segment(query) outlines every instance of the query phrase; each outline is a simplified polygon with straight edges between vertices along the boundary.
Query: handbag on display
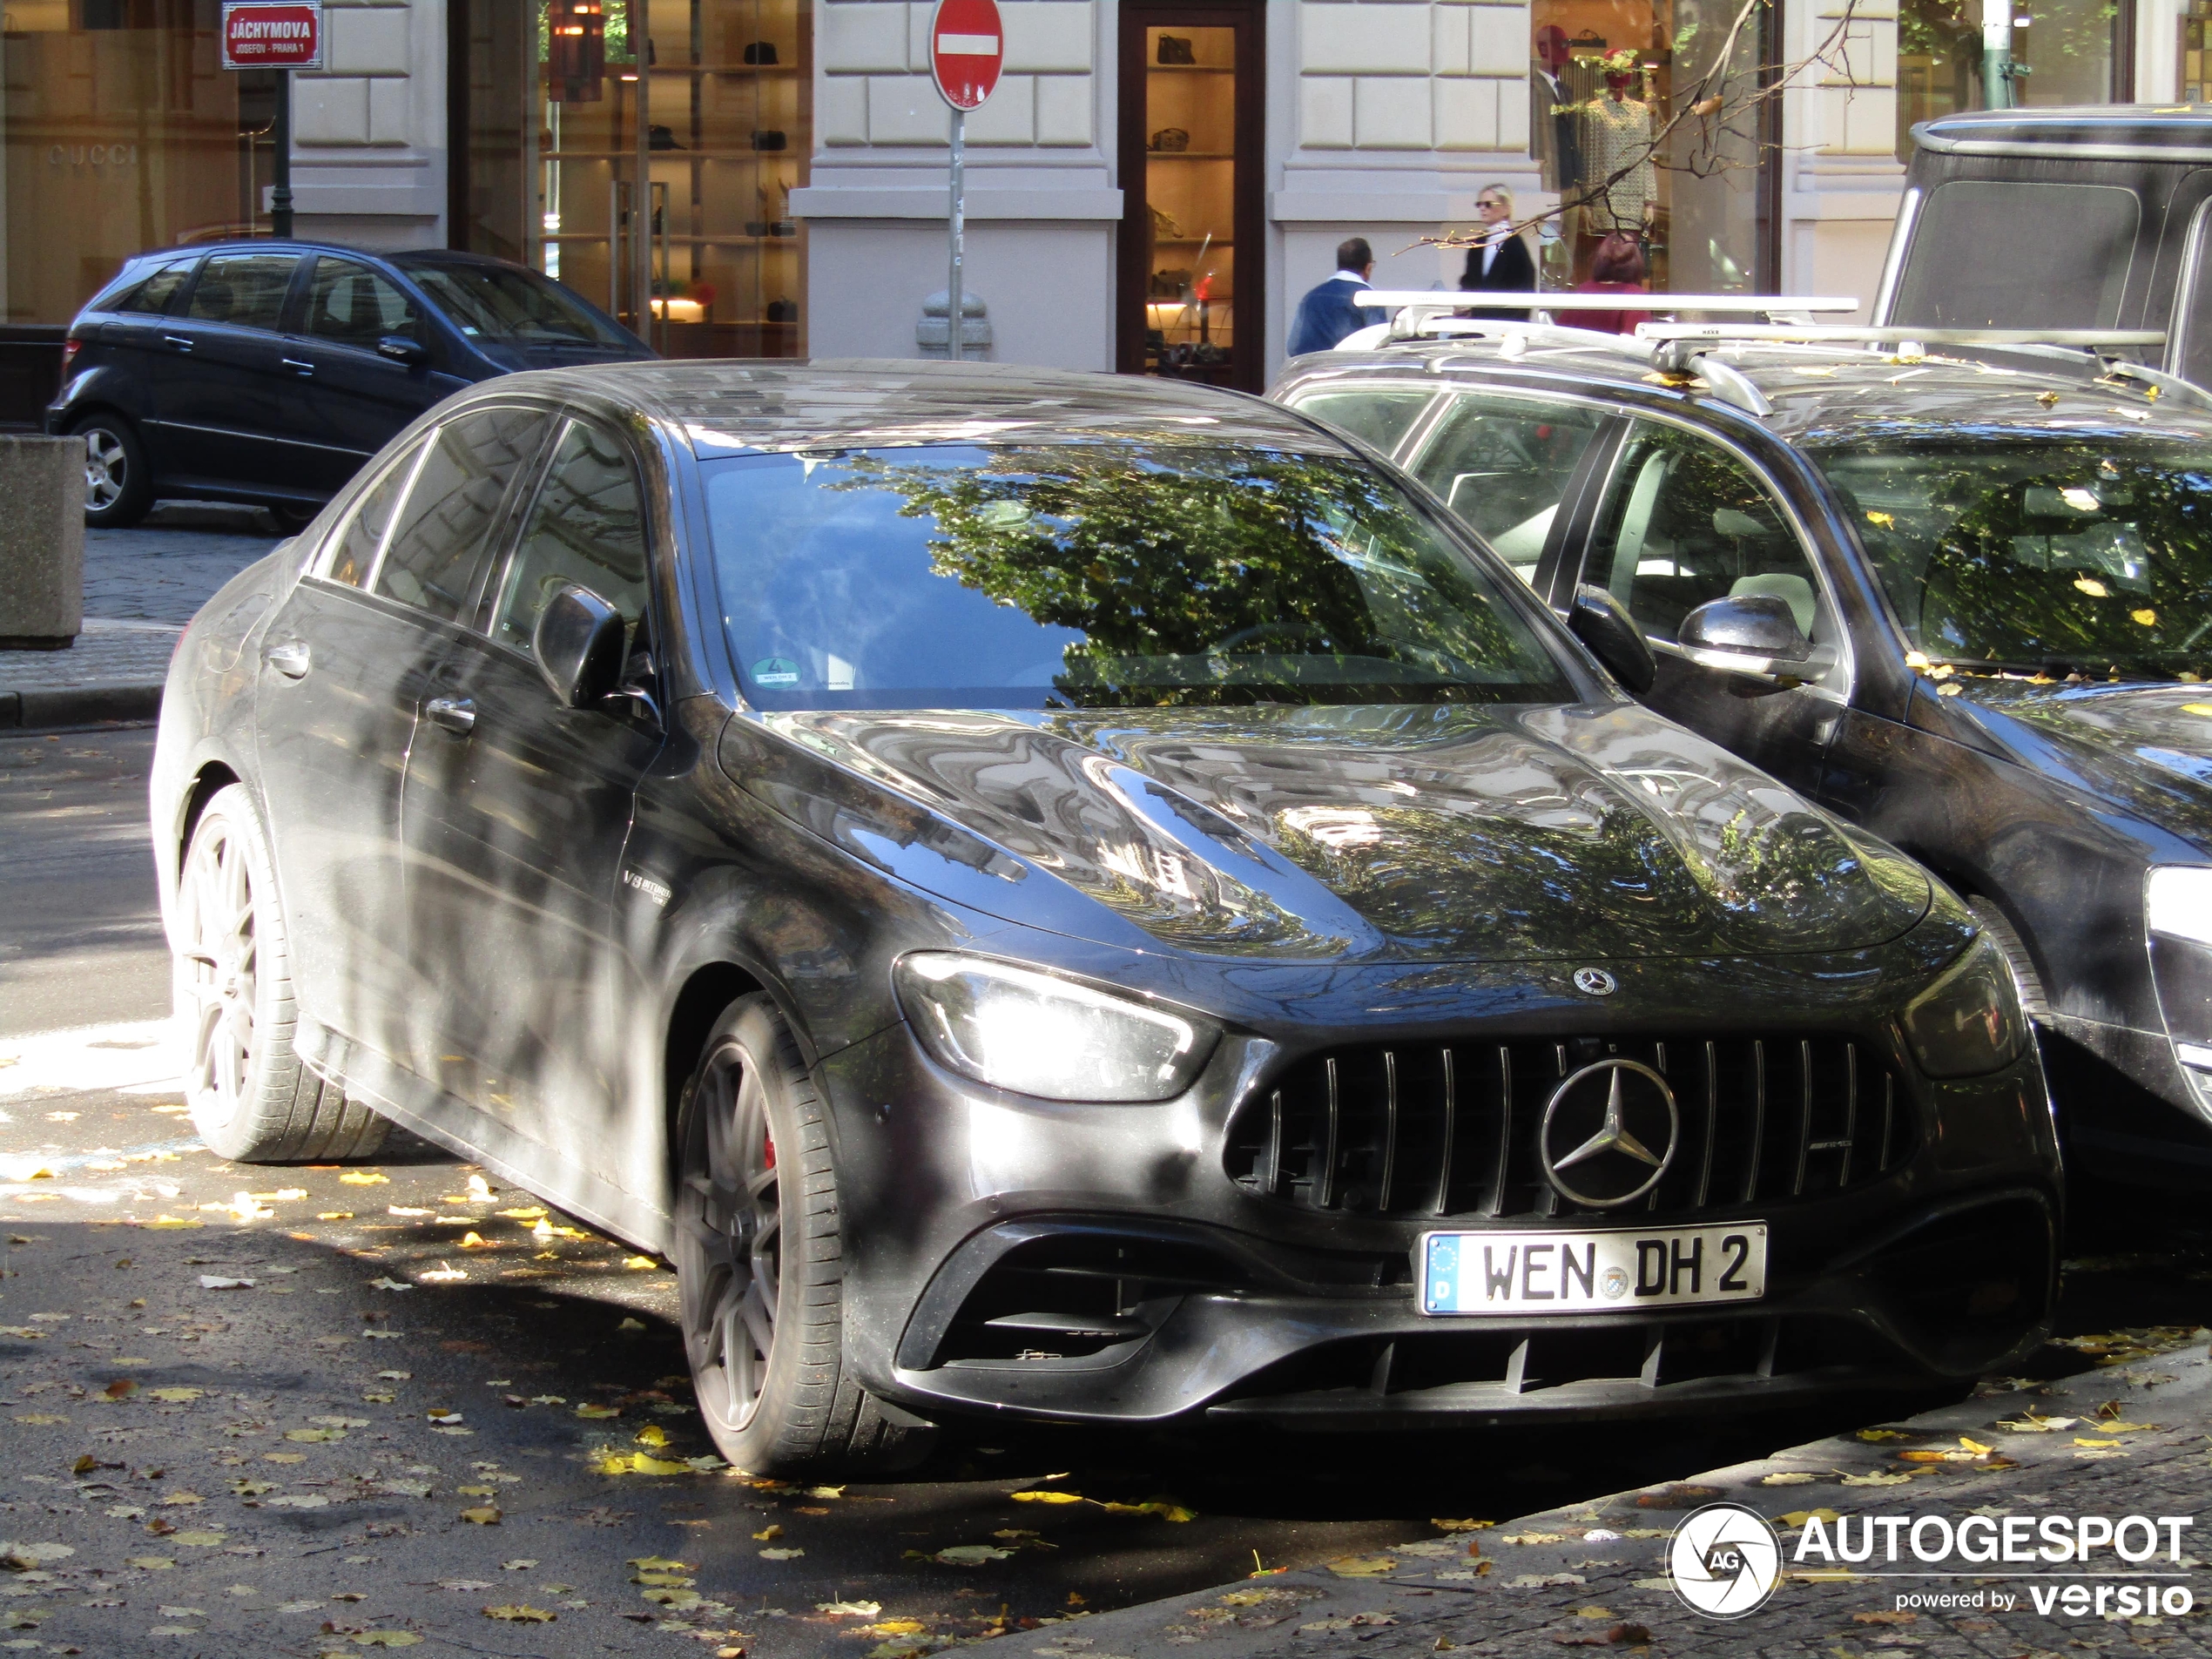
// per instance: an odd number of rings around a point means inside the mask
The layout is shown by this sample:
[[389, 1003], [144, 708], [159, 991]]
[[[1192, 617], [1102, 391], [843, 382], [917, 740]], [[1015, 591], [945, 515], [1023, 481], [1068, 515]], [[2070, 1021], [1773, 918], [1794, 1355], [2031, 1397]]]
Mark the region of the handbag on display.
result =
[[782, 152], [787, 148], [786, 135], [782, 130], [755, 130], [752, 136], [752, 147], [757, 152]]
[[1169, 65], [1195, 65], [1195, 57], [1192, 41], [1189, 38], [1163, 34], [1158, 39], [1157, 63]]
[[1189, 150], [1190, 136], [1186, 130], [1168, 126], [1153, 133], [1149, 142], [1149, 149], [1159, 152], [1180, 152]]
[[751, 42], [743, 48], [742, 61], [748, 65], [775, 65], [779, 61], [777, 48], [773, 42]]

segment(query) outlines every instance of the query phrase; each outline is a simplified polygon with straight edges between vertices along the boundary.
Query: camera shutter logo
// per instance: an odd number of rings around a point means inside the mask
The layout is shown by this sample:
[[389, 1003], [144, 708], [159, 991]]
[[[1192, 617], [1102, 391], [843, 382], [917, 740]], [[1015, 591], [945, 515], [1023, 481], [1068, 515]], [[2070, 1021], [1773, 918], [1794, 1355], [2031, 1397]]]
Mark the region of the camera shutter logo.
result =
[[1696, 1510], [1677, 1527], [1669, 1547], [1668, 1565], [1676, 1596], [1693, 1610], [1714, 1619], [1734, 1620], [1755, 1611], [1770, 1599], [1782, 1575], [1783, 1553], [1780, 1540], [1769, 1521], [1754, 1509], [1736, 1503], [1716, 1503]]

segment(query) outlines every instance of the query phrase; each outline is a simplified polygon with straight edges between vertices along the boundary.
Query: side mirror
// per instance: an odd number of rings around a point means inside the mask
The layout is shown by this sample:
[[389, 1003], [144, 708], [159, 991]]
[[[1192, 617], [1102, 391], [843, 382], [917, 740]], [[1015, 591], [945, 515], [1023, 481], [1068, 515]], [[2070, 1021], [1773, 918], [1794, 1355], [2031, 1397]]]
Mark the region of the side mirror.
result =
[[1777, 595], [1746, 594], [1714, 599], [1689, 611], [1680, 624], [1677, 641], [1685, 657], [1699, 664], [1779, 685], [1795, 685], [1819, 678], [1835, 661], [1830, 649], [1814, 646], [1799, 630], [1790, 602]]
[[1649, 690], [1656, 678], [1657, 663], [1639, 627], [1618, 600], [1607, 590], [1585, 583], [1578, 587], [1567, 620], [1569, 629], [1631, 694], [1641, 695]]
[[563, 706], [572, 709], [596, 708], [617, 685], [622, 671], [625, 628], [620, 613], [591, 591], [573, 583], [563, 583], [542, 610], [533, 633], [532, 649], [540, 673]]
[[388, 335], [379, 340], [375, 347], [376, 354], [411, 368], [428, 363], [429, 354], [427, 348], [418, 341], [402, 335]]

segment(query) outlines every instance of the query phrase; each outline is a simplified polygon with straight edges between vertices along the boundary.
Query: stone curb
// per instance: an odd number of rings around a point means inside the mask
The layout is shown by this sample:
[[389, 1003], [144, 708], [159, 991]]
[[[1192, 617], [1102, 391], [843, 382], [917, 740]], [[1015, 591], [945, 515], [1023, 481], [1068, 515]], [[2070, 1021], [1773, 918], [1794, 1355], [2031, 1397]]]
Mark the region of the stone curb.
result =
[[[1804, 1583], [1797, 1592], [1811, 1602], [1751, 1630], [1690, 1615], [1668, 1587], [1665, 1538], [1687, 1510], [1723, 1497], [1753, 1507], [1788, 1528], [1785, 1513], [1832, 1505], [1847, 1512], [1900, 1506], [1949, 1514], [2040, 1488], [2027, 1502], [2047, 1504], [2066, 1493], [2091, 1509], [2119, 1501], [2128, 1475], [2176, 1488], [2201, 1479], [2205, 1420], [2212, 1413], [2212, 1354], [2200, 1343], [2121, 1370], [2096, 1370], [2014, 1392], [2000, 1388], [1891, 1424], [1902, 1439], [1950, 1447], [1978, 1433], [2027, 1463], [2009, 1465], [2010, 1474], [1978, 1475], [1973, 1465], [1929, 1467], [1918, 1492], [1839, 1490], [1836, 1476], [1845, 1471], [1898, 1471], [1893, 1447], [1844, 1434], [1696, 1476], [1668, 1490], [1625, 1491], [1464, 1534], [1091, 1615], [1010, 1638], [1050, 1659], [1321, 1659], [1360, 1652], [1557, 1651], [1555, 1644], [1602, 1645], [1613, 1620], [1628, 1628], [1617, 1651], [1632, 1652], [1644, 1623], [1667, 1626], [1673, 1655], [1757, 1649], [1858, 1657], [1802, 1628], [1810, 1618], [1862, 1636], [1848, 1602], [1874, 1608], [1877, 1583]], [[2125, 1452], [2075, 1451], [2068, 1435], [1993, 1435], [1991, 1420], [2027, 1411], [2080, 1413], [2092, 1440], [2099, 1400], [2111, 1395], [2128, 1401], [2127, 1417], [2155, 1411], [2167, 1420], [2162, 1433], [2128, 1435], [2136, 1463], [2072, 1460], [2128, 1456]], [[1884, 1642], [1946, 1649], [1976, 1647], [1925, 1619], [1919, 1635]], [[2082, 1632], [2043, 1623], [2036, 1634], [2046, 1649]], [[1577, 1604], [1603, 1599], [1606, 1616], [1595, 1621]], [[1527, 1638], [1549, 1627], [1538, 1643], [1499, 1642], [1507, 1633]], [[2012, 1644], [1988, 1652], [2020, 1653], [2018, 1626]], [[1461, 1547], [1472, 1540], [1481, 1554], [1469, 1560]]]
[[51, 731], [109, 724], [143, 724], [158, 718], [164, 692], [161, 684], [118, 685], [38, 691], [0, 691], [0, 731]]

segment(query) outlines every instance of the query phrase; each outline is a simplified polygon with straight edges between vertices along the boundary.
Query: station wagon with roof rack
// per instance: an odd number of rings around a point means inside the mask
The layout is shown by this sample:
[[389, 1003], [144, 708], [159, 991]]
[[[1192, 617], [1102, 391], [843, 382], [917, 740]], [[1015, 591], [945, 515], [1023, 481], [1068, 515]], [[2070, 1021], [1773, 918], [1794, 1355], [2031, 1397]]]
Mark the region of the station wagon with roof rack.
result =
[[2025, 337], [1970, 329], [1715, 321], [1649, 322], [1638, 337], [1434, 316], [1380, 327], [1287, 366], [1271, 396], [1332, 422], [1415, 475], [1559, 613], [1586, 624], [1620, 606], [1656, 652], [1657, 671], [1642, 700], [1923, 862], [1960, 894], [2002, 947], [2042, 1045], [2070, 1155], [2079, 1164], [2124, 1177], [2199, 1185], [2212, 1178], [2212, 416], [2205, 393], [2119, 354], [2156, 346], [2158, 333], [2097, 326]]
[[[306, 534], [219, 593], [183, 637], [162, 709], [152, 811], [197, 1125], [224, 1157], [268, 1161], [359, 1156], [395, 1120], [673, 1265], [699, 1406], [725, 1457], [761, 1473], [899, 1462], [954, 1415], [1364, 1429], [1754, 1408], [1822, 1393], [1954, 1385], [2035, 1345], [2054, 1289], [2060, 1168], [2043, 1079], [2000, 954], [1958, 898], [1907, 860], [1628, 697], [1514, 576], [1426, 496], [1318, 421], [1257, 400], [1178, 382], [913, 363], [637, 366], [523, 374], [468, 390], [402, 434]], [[1651, 669], [1625, 624], [1606, 645], [1632, 679]]]

